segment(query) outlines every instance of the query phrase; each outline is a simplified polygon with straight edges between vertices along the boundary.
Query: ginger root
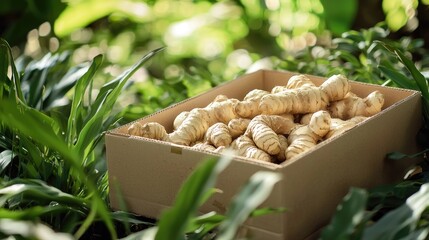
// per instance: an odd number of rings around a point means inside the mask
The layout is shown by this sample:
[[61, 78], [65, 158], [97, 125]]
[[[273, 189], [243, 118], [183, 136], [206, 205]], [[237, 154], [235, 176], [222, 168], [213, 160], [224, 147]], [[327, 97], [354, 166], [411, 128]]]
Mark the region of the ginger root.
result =
[[160, 124], [156, 122], [151, 122], [144, 124], [144, 125], [139, 122], [135, 122], [129, 126], [127, 130], [130, 135], [138, 136], [159, 140], [168, 141], [168, 135], [164, 127]]
[[284, 113], [301, 114], [318, 111], [326, 108], [331, 101], [335, 101], [343, 99], [350, 90], [350, 86], [346, 77], [342, 75], [333, 75], [324, 82], [320, 87], [308, 86], [303, 87], [266, 95], [261, 98], [259, 106], [260, 111], [265, 114], [282, 114]]
[[381, 111], [384, 104], [384, 98], [383, 94], [378, 91], [371, 92], [366, 98], [362, 98], [355, 96], [351, 95], [351, 96], [338, 101], [332, 102], [328, 109], [332, 117], [341, 119], [346, 120], [352, 118], [356, 116], [363, 116], [367, 117], [372, 116]]
[[251, 158], [259, 160], [266, 162], [271, 162], [272, 160], [270, 155], [262, 150], [255, 146], [255, 144], [252, 139], [245, 135], [242, 135], [236, 139], [232, 142], [231, 146], [233, 150], [237, 150], [238, 155], [244, 157]]
[[314, 87], [315, 85], [307, 76], [300, 74], [299, 75], [295, 75], [291, 77], [288, 81], [286, 86], [275, 86], [271, 91], [271, 93], [276, 93], [291, 89], [295, 89], [303, 87]]
[[275, 155], [279, 153], [281, 149], [280, 143], [277, 134], [288, 134], [295, 125], [295, 124], [290, 118], [274, 115], [259, 115], [252, 119], [247, 129], [245, 134], [251, 137], [257, 146], [261, 149], [272, 155]]
[[288, 137], [288, 143], [289, 145], [285, 151], [286, 159], [290, 159], [307, 151], [314, 147], [330, 130], [330, 125], [331, 117], [327, 111], [321, 110], [313, 114], [308, 125], [299, 125], [292, 130]]
[[235, 139], [236, 138], [239, 136], [244, 134], [251, 120], [246, 118], [235, 118], [237, 119], [232, 119], [228, 124], [229, 134], [230, 132], [231, 137]]
[[173, 125], [175, 131], [182, 123], [187, 117], [189, 114], [189, 112], [188, 111], [185, 111], [181, 112], [179, 115], [178, 114], [174, 120]]
[[190, 111], [188, 116], [176, 130], [169, 134], [170, 141], [174, 143], [188, 146], [192, 143], [202, 139], [206, 132], [209, 127], [218, 122], [228, 123], [228, 122], [233, 119], [238, 117], [234, 109], [234, 105], [239, 100], [233, 99], [218, 101], [220, 102], [215, 101], [211, 103], [205, 108], [196, 108]]
[[225, 146], [225, 147], [230, 145], [232, 141], [232, 137], [229, 131], [229, 130], [228, 126], [224, 123], [220, 122], [209, 127], [205, 135], [204, 140], [206, 142], [215, 146], [216, 147]]
[[339, 135], [354, 127], [359, 123], [367, 119], [368, 117], [361, 116], [357, 116], [347, 120], [342, 120], [338, 118], [332, 118], [331, 120], [331, 124], [330, 131], [325, 135], [325, 139], [331, 138], [335, 136]]
[[246, 95], [243, 100], [244, 101], [239, 101], [235, 106], [235, 110], [240, 117], [245, 118], [252, 118], [262, 113], [259, 109], [260, 98], [270, 93], [267, 91], [258, 89], [254, 89], [247, 94]]

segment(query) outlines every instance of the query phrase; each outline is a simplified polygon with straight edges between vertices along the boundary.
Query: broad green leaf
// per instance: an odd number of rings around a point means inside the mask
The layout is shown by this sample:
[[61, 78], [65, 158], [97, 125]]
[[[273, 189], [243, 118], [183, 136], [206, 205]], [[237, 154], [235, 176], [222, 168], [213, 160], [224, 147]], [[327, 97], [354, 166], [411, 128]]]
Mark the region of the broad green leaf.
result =
[[234, 198], [226, 213], [226, 218], [219, 227], [219, 232], [216, 239], [224, 240], [233, 239], [239, 227], [247, 220], [250, 215], [270, 194], [275, 184], [281, 179], [281, 175], [277, 173], [261, 171], [254, 174], [240, 191]]
[[401, 87], [403, 88], [410, 89], [418, 90], [417, 86], [414, 81], [412, 81], [404, 75], [398, 71], [383, 65], [379, 65], [378, 67], [382, 72], [384, 74], [390, 79]]
[[201, 200], [206, 196], [206, 192], [213, 188], [218, 175], [225, 169], [232, 159], [232, 155], [225, 155], [219, 159], [210, 158], [201, 163], [186, 180], [179, 191], [174, 204], [173, 207], [166, 211], [162, 214], [158, 226], [158, 231], [155, 239], [159, 240], [170, 239], [168, 240], [184, 239], [185, 233], [190, 223], [201, 203]]
[[344, 198], [342, 202], [337, 207], [336, 213], [331, 220], [331, 223], [322, 231], [321, 238], [322, 240], [339, 239], [349, 239], [353, 233], [355, 228], [360, 224], [364, 218], [365, 214], [365, 206], [367, 201], [368, 195], [366, 191], [362, 189], [352, 188], [349, 192]]
[[425, 183], [427, 184], [422, 185], [419, 191], [411, 196], [407, 199], [405, 204], [396, 209], [391, 211], [386, 214], [378, 221], [369, 227], [365, 229], [363, 239], [398, 239], [398, 237], [404, 237], [408, 235], [416, 229], [417, 223], [423, 211], [429, 207], [429, 183]]
[[8, 167], [12, 160], [13, 156], [13, 152], [10, 150], [4, 150], [4, 151], [0, 153], [0, 174]]
[[50, 203], [48, 202], [54, 201], [59, 203], [64, 204], [81, 207], [86, 207], [89, 202], [87, 200], [76, 197], [51, 186], [50, 186], [43, 182], [35, 179], [16, 179], [9, 182], [8, 181], [8, 185], [0, 189], [0, 205], [3, 205], [6, 201], [12, 197], [19, 195], [25, 194], [24, 199], [31, 200], [31, 201], [36, 200], [40, 203], [45, 202]]

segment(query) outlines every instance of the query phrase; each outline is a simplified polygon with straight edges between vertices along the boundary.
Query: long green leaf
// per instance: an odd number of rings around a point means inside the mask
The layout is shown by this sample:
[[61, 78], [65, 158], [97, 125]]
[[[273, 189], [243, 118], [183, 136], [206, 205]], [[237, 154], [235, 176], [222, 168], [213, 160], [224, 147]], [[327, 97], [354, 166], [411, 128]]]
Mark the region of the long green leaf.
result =
[[103, 56], [98, 54], [93, 60], [91, 65], [87, 71], [77, 82], [75, 88], [69, 117], [67, 127], [66, 140], [70, 147], [72, 145], [74, 140], [74, 136], [78, 134], [81, 131], [76, 129], [76, 119], [80, 116], [81, 112], [80, 112], [83, 108], [84, 95], [87, 89], [95, 74], [101, 65], [102, 64]]
[[349, 239], [353, 233], [355, 228], [359, 225], [364, 217], [365, 212], [365, 208], [368, 197], [368, 195], [366, 191], [362, 189], [352, 188], [349, 192], [344, 198], [341, 204], [337, 206], [337, 210], [329, 225], [324, 229], [321, 235], [321, 240], [340, 239]]
[[33, 180], [27, 179], [17, 179], [10, 181], [6, 187], [0, 189], [0, 206], [4, 205], [7, 200], [18, 195], [26, 195], [20, 200], [27, 199], [31, 201], [36, 200], [40, 202], [48, 202], [54, 201], [63, 204], [74, 206], [79, 206], [83, 208], [88, 207], [89, 202], [87, 200], [79, 198], [75, 196], [71, 195], [51, 186], [49, 186], [45, 183], [41, 181], [34, 179]]
[[239, 194], [235, 196], [233, 201], [226, 213], [226, 218], [219, 227], [219, 233], [216, 239], [224, 240], [233, 239], [239, 227], [247, 220], [249, 216], [269, 195], [275, 184], [281, 179], [281, 175], [277, 173], [260, 171], [256, 173], [251, 177], [246, 185], [240, 190]]
[[77, 209], [64, 206], [60, 205], [49, 205], [45, 206], [37, 206], [28, 208], [21, 210], [10, 210], [2, 208], [0, 210], [0, 219], [4, 219], [25, 220], [37, 220], [41, 217], [45, 216], [45, 215], [62, 213], [63, 212], [72, 211], [76, 212], [78, 210]]
[[214, 187], [217, 177], [221, 171], [223, 171], [232, 159], [232, 155], [226, 155], [219, 159], [214, 159], [214, 158], [206, 160], [199, 166], [198, 166], [184, 183], [178, 193], [175, 203], [172, 208], [164, 212], [161, 216], [158, 226], [158, 231], [155, 239], [159, 240], [170, 239], [168, 240], [184, 239], [185, 232], [200, 205], [202, 200], [208, 191]]
[[429, 207], [429, 183], [425, 183], [427, 184], [422, 185], [419, 191], [411, 196], [407, 199], [405, 204], [400, 207], [396, 209], [391, 211], [385, 215], [378, 221], [369, 227], [364, 231], [363, 239], [396, 239], [399, 237], [404, 237], [412, 232], [416, 227], [419, 219], [424, 210]]
[[13, 156], [13, 152], [10, 150], [4, 150], [4, 151], [0, 153], [0, 174], [8, 167], [12, 160]]
[[378, 67], [382, 72], [384, 74], [390, 79], [401, 87], [403, 88], [410, 89], [418, 90], [417, 85], [412, 81], [404, 75], [398, 71], [388, 67], [384, 65], [379, 65]]

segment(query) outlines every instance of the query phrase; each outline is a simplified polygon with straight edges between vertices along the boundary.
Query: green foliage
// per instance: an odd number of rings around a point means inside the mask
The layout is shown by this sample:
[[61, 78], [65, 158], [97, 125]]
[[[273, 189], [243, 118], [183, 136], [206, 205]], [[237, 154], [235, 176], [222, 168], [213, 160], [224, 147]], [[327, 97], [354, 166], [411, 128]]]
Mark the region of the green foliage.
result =
[[[1, 50], [0, 61], [2, 69], [12, 68], [10, 77], [6, 74], [1, 75], [0, 91], [2, 95], [0, 107], [2, 140], [3, 186], [0, 193], [3, 206], [17, 211], [40, 206], [49, 206], [53, 203], [63, 205], [62, 212], [55, 208], [45, 220], [57, 229], [74, 233], [77, 238], [83, 235], [95, 220], [102, 220], [113, 238], [117, 236], [104, 197], [107, 191], [106, 172], [100, 172], [97, 168], [97, 162], [103, 159], [94, 154], [95, 148], [100, 142], [105, 131], [111, 128], [119, 118], [118, 114], [112, 115], [111, 110], [125, 84], [129, 79], [141, 66], [161, 49], [150, 52], [133, 66], [115, 79], [102, 86], [96, 98], [84, 104], [83, 98], [92, 83], [94, 75], [101, 63], [101, 56], [95, 58], [90, 67], [84, 68], [73, 68], [74, 72], [68, 71], [66, 77], [50, 79], [51, 83], [47, 84], [50, 69], [58, 69], [58, 64], [65, 64], [56, 57], [47, 57], [38, 62], [30, 64], [30, 69], [23, 71], [24, 75], [19, 75], [10, 53], [10, 49], [6, 41], [1, 40]], [[76, 87], [70, 108], [70, 114], [68, 120], [66, 116], [56, 117], [42, 111], [42, 100], [49, 99], [44, 96], [30, 87], [27, 91], [21, 91], [23, 84], [34, 76], [38, 77], [33, 81], [40, 90], [46, 85], [55, 90], [61, 89], [65, 79], [69, 82], [76, 82]], [[40, 179], [43, 181], [19, 182], [19, 178]], [[60, 79], [58, 86], [54, 84], [55, 79]], [[55, 92], [47, 96], [55, 96]], [[24, 93], [29, 93], [29, 99]], [[21, 78], [28, 79], [21, 82]], [[76, 224], [83, 219], [83, 223]], [[44, 183], [52, 184], [52, 187]], [[74, 74], [72, 78], [67, 77]]]
[[408, 197], [405, 203], [384, 215], [378, 220], [374, 221], [370, 218], [373, 214], [365, 211], [365, 207], [368, 195], [366, 191], [361, 189], [351, 189], [349, 193], [344, 199], [342, 203], [338, 206], [337, 211], [329, 225], [322, 231], [322, 239], [383, 239], [387, 240], [402, 239], [426, 239], [429, 233], [428, 228], [427, 214], [423, 212], [429, 208], [429, 183], [422, 185], [419, 191]]

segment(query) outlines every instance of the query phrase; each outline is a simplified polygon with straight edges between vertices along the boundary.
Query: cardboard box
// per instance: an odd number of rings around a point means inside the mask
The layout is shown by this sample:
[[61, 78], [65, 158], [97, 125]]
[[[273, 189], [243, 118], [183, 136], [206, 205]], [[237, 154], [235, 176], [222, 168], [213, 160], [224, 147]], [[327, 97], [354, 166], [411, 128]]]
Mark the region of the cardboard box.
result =
[[[268, 207], [287, 207], [288, 212], [253, 218], [248, 221], [242, 230], [252, 239], [304, 239], [328, 223], [337, 206], [351, 186], [367, 188], [400, 180], [412, 163], [408, 161], [390, 161], [385, 158], [386, 154], [393, 151], [400, 151], [410, 153], [417, 151], [415, 137], [421, 126], [421, 97], [419, 92], [354, 82], [352, 82], [352, 91], [363, 97], [377, 89], [385, 95], [385, 105], [383, 111], [341, 135], [321, 143], [316, 147], [295, 160], [285, 162], [279, 165], [237, 157], [219, 177], [217, 187], [222, 190], [223, 194], [215, 194], [201, 209], [201, 213], [215, 210], [223, 214], [230, 201], [252, 174], [258, 171], [271, 171], [280, 173], [283, 177], [281, 181], [277, 183], [268, 199], [261, 205]], [[148, 217], [158, 218], [163, 210], [172, 205], [178, 190], [183, 182], [200, 162], [212, 154], [160, 141], [131, 136], [126, 133], [128, 124], [106, 133], [107, 161], [111, 189], [110, 194], [111, 207], [120, 209], [120, 203], [115, 190], [118, 185], [129, 211]], [[297, 73], [261, 70], [228, 82], [201, 95], [184, 101], [139, 120], [143, 123], [150, 122], [160, 122], [170, 133], [174, 119], [180, 112], [199, 107], [204, 107], [220, 93], [232, 98], [242, 99], [251, 89], [263, 89], [268, 90], [277, 85], [285, 85], [288, 79]], [[309, 76], [318, 86], [327, 78]]]

